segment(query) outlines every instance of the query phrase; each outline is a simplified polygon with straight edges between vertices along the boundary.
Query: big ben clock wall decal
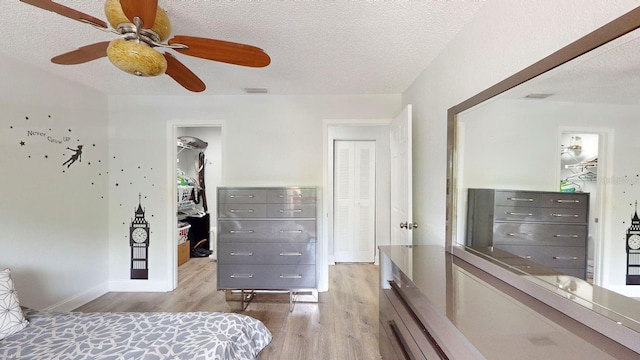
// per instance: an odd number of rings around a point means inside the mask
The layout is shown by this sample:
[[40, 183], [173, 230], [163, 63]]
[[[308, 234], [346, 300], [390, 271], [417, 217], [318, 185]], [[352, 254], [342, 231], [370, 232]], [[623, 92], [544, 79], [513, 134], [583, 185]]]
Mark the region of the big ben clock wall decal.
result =
[[149, 237], [150, 232], [148, 223], [145, 218], [145, 213], [141, 205], [141, 195], [139, 195], [139, 204], [135, 212], [135, 216], [132, 220], [130, 227], [131, 266], [131, 279], [148, 279], [148, 259]]
[[640, 219], [637, 213], [637, 200], [636, 203], [636, 209], [631, 222], [631, 226], [628, 228], [626, 238], [627, 265], [626, 280], [626, 285], [640, 285]]

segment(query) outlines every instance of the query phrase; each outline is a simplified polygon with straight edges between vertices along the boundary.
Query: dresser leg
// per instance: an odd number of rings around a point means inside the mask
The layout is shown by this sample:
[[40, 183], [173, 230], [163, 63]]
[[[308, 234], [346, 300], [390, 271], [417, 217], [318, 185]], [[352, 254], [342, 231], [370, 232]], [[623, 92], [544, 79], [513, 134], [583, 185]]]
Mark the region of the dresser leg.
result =
[[[239, 290], [225, 290], [225, 301], [240, 301], [241, 305], [241, 311], [245, 311], [253, 299], [256, 295], [256, 291], [254, 290], [239, 289]], [[237, 295], [233, 295], [235, 291]], [[239, 291], [239, 295], [237, 293]], [[238, 297], [239, 296], [239, 300]]]

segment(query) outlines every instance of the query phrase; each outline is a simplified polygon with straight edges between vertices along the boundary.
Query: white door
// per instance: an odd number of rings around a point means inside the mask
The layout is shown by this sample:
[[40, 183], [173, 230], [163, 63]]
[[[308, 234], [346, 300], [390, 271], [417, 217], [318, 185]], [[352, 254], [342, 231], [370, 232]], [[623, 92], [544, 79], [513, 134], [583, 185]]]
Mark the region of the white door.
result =
[[375, 252], [375, 141], [334, 141], [334, 150], [334, 254], [336, 262], [374, 262]]
[[412, 238], [412, 229], [416, 228], [417, 224], [413, 223], [412, 214], [412, 107], [409, 103], [391, 124], [390, 131], [391, 169], [391, 179], [390, 183], [391, 187], [391, 245], [411, 245], [413, 241]]

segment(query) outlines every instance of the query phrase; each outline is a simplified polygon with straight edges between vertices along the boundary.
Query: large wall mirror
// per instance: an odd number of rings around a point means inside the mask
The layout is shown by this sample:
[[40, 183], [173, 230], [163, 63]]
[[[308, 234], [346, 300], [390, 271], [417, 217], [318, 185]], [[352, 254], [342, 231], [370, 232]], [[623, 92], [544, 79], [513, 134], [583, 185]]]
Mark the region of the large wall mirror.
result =
[[[640, 197], [640, 7], [449, 110], [448, 141], [447, 246], [455, 254], [458, 249], [507, 264], [513, 271], [540, 283], [546, 283], [550, 289], [566, 288], [588, 307], [605, 307], [624, 324], [640, 332], [640, 301], [634, 309], [620, 307], [607, 296], [602, 296], [597, 289], [604, 288], [625, 295], [634, 304], [630, 297], [640, 298], [640, 285], [628, 285], [628, 273], [640, 275], [640, 267], [627, 267], [627, 235], [635, 228], [634, 217]], [[529, 223], [507, 220], [508, 229], [499, 231], [497, 221], [505, 217], [498, 212], [501, 197], [533, 203], [537, 197], [546, 198], [549, 194], [567, 197], [557, 201], [569, 207], [587, 203], [586, 207], [567, 216], [554, 211], [561, 224], [568, 223], [568, 228], [552, 223], [558, 219], [543, 219], [545, 236], [558, 241], [559, 247], [540, 239]], [[536, 255], [528, 256], [511, 247], [497, 246], [493, 242], [500, 232], [502, 237], [511, 236], [538, 247], [533, 250], [566, 264], [559, 267], [544, 261], [535, 263]], [[525, 204], [510, 211], [517, 216], [536, 217], [535, 210], [527, 209]], [[640, 248], [637, 255], [631, 255], [631, 261], [640, 264]], [[475, 215], [484, 211], [496, 212], [482, 218]], [[482, 221], [479, 230], [475, 229], [478, 219]]]

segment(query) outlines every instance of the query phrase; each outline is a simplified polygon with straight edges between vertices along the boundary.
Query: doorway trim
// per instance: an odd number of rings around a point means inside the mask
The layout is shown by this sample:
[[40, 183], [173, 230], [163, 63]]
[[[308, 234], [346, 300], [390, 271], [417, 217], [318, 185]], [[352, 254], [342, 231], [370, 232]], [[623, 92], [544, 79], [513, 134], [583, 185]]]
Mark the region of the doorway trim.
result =
[[177, 191], [176, 173], [177, 169], [177, 147], [176, 143], [177, 135], [177, 128], [188, 127], [220, 127], [221, 151], [222, 162], [220, 167], [222, 183], [225, 184], [225, 134], [224, 130], [226, 122], [225, 120], [204, 120], [182, 119], [176, 119], [167, 121], [166, 138], [167, 177], [167, 197], [166, 216], [167, 220], [166, 229], [169, 238], [166, 242], [167, 248], [167, 258], [166, 262], [169, 266], [167, 268], [167, 283], [171, 285], [169, 291], [175, 290], [178, 284], [177, 245], [177, 222], [175, 221], [177, 210], [177, 204], [175, 200]]
[[[333, 169], [334, 163], [334, 157], [333, 138], [329, 138], [329, 127], [352, 126], [358, 126], [369, 127], [389, 125], [393, 119], [325, 119], [323, 122], [323, 187], [325, 190], [323, 193], [323, 202], [326, 213], [324, 214], [323, 231], [326, 236], [326, 240], [319, 250], [319, 263], [331, 265], [335, 265], [335, 260], [333, 256], [329, 256], [328, 251], [329, 244], [333, 244], [334, 239], [333, 234], [333, 223], [334, 191], [333, 187], [334, 173]], [[318, 282], [319, 291], [324, 291], [328, 290], [328, 267], [324, 266], [321, 271], [326, 271], [326, 276], [320, 276], [320, 280], [327, 280]], [[377, 265], [378, 259], [376, 254], [375, 262]]]
[[[595, 238], [593, 242], [593, 256], [594, 260], [593, 269], [593, 284], [599, 286], [603, 286], [604, 278], [602, 269], [604, 269], [605, 237], [611, 224], [611, 181], [607, 181], [609, 174], [613, 174], [613, 159], [614, 129], [605, 127], [571, 126], [560, 126], [557, 133], [558, 139], [558, 150], [561, 145], [561, 135], [564, 133], [576, 133], [593, 134], [598, 135], [598, 162], [597, 185], [597, 198], [593, 216], [597, 218], [597, 230], [594, 232]], [[558, 163], [556, 167], [557, 171], [557, 184], [561, 179], [560, 170], [561, 164], [559, 155], [557, 158]]]

